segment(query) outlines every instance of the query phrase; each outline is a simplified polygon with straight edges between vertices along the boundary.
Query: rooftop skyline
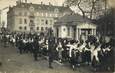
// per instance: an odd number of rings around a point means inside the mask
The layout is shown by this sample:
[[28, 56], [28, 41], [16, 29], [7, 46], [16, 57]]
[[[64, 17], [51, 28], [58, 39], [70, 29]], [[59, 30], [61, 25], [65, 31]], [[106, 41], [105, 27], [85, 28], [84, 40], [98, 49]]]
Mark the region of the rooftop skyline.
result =
[[[62, 3], [66, 0], [27, 0], [28, 3], [40, 4], [42, 2], [45, 4], [49, 4], [49, 2], [54, 5], [62, 5]], [[16, 1], [18, 0], [0, 0], [0, 10], [6, 7], [16, 5]], [[25, 0], [21, 0], [23, 1]]]

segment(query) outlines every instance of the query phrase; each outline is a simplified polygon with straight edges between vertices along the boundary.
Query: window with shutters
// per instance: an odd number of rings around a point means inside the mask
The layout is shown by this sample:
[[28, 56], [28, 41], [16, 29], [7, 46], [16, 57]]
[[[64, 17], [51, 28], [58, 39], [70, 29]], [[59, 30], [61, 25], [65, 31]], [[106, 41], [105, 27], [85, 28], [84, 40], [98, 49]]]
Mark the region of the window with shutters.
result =
[[20, 18], [19, 20], [19, 24], [22, 24], [22, 19]]
[[37, 27], [37, 30], [39, 30], [39, 27]]
[[48, 20], [46, 20], [45, 24], [48, 24]]
[[27, 27], [25, 25], [24, 30], [27, 30]]
[[20, 25], [19, 29], [22, 30], [22, 27]]
[[41, 31], [44, 31], [44, 29], [45, 28], [41, 27]]
[[27, 19], [24, 19], [24, 23], [27, 24]]

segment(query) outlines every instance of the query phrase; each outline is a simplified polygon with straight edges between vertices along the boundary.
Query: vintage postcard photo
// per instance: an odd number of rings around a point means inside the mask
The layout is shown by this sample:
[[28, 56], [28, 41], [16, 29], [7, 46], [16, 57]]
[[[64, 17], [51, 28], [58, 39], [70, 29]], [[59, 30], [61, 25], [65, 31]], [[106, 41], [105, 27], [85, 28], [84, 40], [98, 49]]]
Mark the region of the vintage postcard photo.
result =
[[115, 64], [114, 60], [115, 54], [114, 56], [115, 44], [115, 0], [0, 0], [0, 73], [115, 73]]

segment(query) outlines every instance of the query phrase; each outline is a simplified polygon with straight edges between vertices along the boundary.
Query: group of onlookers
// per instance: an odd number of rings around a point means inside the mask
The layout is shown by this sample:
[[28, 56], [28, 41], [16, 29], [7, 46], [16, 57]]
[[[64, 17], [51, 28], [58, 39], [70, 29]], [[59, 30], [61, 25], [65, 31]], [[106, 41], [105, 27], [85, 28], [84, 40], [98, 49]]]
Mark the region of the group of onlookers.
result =
[[95, 37], [95, 40], [87, 39], [89, 40], [81, 40], [83, 39], [77, 40], [69, 39], [55, 38], [54, 36], [44, 37], [43, 35], [31, 34], [19, 33], [21, 34], [12, 34], [2, 35], [1, 37], [2, 43], [3, 41], [6, 47], [6, 44], [9, 44], [14, 46], [18, 49], [20, 54], [27, 53], [32, 53], [35, 61], [37, 61], [39, 57], [46, 56], [50, 57], [49, 58], [49, 67], [52, 68], [53, 68], [52, 64], [53, 60], [56, 60], [60, 62], [60, 63], [64, 63], [66, 62], [70, 63], [71, 67], [74, 69], [84, 64], [85, 65], [92, 66], [92, 67], [95, 71], [99, 70], [100, 71], [113, 71], [114, 69], [114, 57], [113, 59], [114, 53], [114, 47], [111, 42], [112, 41], [106, 42], [99, 41], [102, 39], [96, 39]]

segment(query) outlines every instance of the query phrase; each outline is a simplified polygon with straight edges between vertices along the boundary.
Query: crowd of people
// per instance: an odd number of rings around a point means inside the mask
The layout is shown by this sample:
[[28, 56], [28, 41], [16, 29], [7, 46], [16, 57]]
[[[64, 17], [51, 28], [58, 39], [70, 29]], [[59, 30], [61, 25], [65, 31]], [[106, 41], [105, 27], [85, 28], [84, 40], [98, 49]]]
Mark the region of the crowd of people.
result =
[[37, 61], [39, 57], [47, 56], [49, 59], [48, 58], [49, 64], [49, 68], [53, 68], [52, 63], [55, 60], [61, 63], [65, 63], [66, 62], [70, 63], [71, 68], [74, 70], [74, 69], [83, 65], [92, 66], [93, 70], [96, 71], [113, 71], [114, 69], [114, 57], [113, 59], [114, 51], [114, 46], [112, 44], [111, 39], [109, 42], [105, 42], [101, 41], [101, 39], [94, 38], [92, 39], [90, 38], [86, 40], [81, 40], [83, 39], [78, 40], [68, 39], [56, 38], [53, 36], [46, 37], [43, 35], [34, 34], [28, 33], [29, 34], [21, 33], [14, 33], [12, 34], [2, 34], [0, 38], [2, 39], [0, 40], [4, 43], [4, 47], [5, 46], [9, 44], [16, 47], [17, 50], [18, 48], [19, 53], [22, 54], [26, 53], [30, 53], [32, 54], [35, 61]]

